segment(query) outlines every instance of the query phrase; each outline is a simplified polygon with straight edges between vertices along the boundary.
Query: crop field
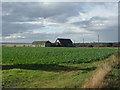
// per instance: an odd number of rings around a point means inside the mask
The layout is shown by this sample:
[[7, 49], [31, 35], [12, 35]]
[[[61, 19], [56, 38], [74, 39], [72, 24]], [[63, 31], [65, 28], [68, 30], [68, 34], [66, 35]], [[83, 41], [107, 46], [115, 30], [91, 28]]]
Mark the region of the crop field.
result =
[[5, 89], [7, 87], [12, 88], [52, 88], [77, 88], [82, 87], [82, 86], [87, 78], [88, 78], [94, 73], [97, 66], [103, 65], [105, 63], [105, 59], [107, 58], [118, 51], [118, 49], [106, 48], [79, 48], [55, 47], [9, 47], [3, 47], [2, 50], [2, 67], [3, 79], [2, 84]]
[[3, 58], [2, 63], [5, 64], [54, 64], [71, 63], [76, 64], [89, 62], [93, 61], [97, 61], [98, 60], [103, 59], [118, 51], [118, 49], [102, 49], [94, 48], [96, 49], [88, 48], [84, 49], [80, 48], [58, 48], [52, 47], [54, 48], [49, 48], [45, 47], [47, 48], [33, 47], [4, 47], [3, 50]]

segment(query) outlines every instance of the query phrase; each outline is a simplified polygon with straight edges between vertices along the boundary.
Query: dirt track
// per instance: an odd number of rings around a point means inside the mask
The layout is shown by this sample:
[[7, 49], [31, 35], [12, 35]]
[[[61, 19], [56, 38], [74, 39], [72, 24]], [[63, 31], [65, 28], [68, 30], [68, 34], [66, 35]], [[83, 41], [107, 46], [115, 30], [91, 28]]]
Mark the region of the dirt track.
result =
[[83, 88], [102, 88], [102, 83], [104, 79], [105, 76], [109, 73], [113, 66], [114, 66], [118, 64], [118, 55], [116, 54], [117, 55], [112, 55], [111, 57], [107, 59], [105, 64], [102, 66], [97, 68], [95, 74], [87, 80], [86, 81], [84, 85], [83, 84]]

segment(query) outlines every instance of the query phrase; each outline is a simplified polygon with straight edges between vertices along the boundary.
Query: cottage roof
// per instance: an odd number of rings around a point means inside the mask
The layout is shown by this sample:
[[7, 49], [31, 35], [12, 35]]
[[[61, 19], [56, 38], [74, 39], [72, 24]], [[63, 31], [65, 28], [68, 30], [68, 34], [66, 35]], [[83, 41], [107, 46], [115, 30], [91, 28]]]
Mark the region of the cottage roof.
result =
[[71, 45], [72, 47], [73, 44], [71, 40], [71, 39], [58, 38], [57, 40], [59, 40], [59, 42], [63, 45]]

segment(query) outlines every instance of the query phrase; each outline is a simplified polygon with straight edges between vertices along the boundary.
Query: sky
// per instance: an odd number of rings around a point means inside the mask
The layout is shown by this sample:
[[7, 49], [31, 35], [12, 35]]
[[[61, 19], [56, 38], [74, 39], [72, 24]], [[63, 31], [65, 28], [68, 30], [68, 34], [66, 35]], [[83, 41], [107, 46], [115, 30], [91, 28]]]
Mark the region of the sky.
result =
[[116, 2], [2, 2], [2, 36], [0, 33], [0, 37], [2, 37], [2, 42], [19, 42], [30, 43], [34, 41], [41, 41], [48, 40], [52, 42], [53, 42], [58, 38], [68, 38], [73, 40], [71, 41], [79, 42], [83, 42], [83, 37], [85, 42], [97, 42], [98, 38], [98, 34], [99, 36], [100, 42], [114, 42], [118, 41], [118, 3]]

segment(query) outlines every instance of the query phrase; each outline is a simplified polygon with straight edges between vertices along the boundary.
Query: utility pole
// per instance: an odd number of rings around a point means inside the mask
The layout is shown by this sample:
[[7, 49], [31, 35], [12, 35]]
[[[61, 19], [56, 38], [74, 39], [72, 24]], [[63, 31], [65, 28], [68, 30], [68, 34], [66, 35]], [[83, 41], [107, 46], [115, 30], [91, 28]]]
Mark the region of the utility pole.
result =
[[83, 39], [83, 47], [84, 45], [84, 37]]
[[99, 33], [98, 35], [98, 49], [99, 47]]

